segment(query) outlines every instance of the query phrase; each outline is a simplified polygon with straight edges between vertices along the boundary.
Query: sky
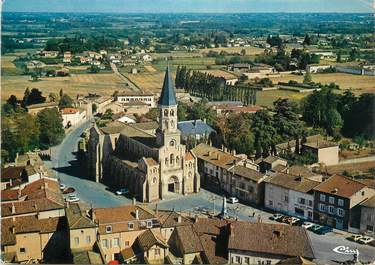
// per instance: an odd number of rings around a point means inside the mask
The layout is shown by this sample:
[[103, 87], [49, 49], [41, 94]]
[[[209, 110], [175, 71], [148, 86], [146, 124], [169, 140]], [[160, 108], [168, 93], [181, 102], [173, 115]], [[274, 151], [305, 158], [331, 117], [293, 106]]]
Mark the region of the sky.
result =
[[3, 11], [16, 12], [107, 12], [130, 13], [184, 13], [188, 12], [209, 13], [231, 13], [272, 12], [354, 12], [372, 12], [371, 3], [374, 0], [3, 0]]

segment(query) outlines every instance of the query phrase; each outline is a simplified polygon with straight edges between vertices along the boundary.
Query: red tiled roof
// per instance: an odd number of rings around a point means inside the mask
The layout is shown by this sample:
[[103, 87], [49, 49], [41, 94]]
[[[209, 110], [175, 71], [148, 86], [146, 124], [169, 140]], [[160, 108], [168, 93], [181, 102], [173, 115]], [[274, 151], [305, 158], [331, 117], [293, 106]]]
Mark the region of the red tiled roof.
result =
[[305, 229], [301, 227], [278, 224], [255, 223], [239, 222], [234, 222], [229, 225], [230, 229], [230, 232], [228, 244], [228, 250], [234, 249], [235, 250], [249, 251], [253, 253], [263, 253], [288, 256], [294, 257], [295, 256], [301, 256], [307, 258], [313, 259], [314, 257], [313, 251], [310, 242], [310, 240]]
[[65, 108], [61, 110], [61, 113], [64, 114], [74, 114], [78, 112], [79, 112], [79, 110], [75, 108]]
[[10, 167], [2, 168], [1, 171], [1, 179], [2, 181], [5, 180], [21, 178], [23, 171], [26, 168], [23, 166], [18, 166], [16, 167]]
[[1, 191], [1, 199], [4, 203], [4, 201], [9, 201], [16, 200], [18, 199], [18, 195], [19, 191], [18, 189], [16, 190], [5, 190]]
[[194, 158], [192, 154], [190, 153], [192, 152], [187, 152], [185, 156], [185, 160], [188, 160], [186, 161], [190, 160], [194, 160]]
[[364, 184], [354, 180], [352, 180], [346, 177], [338, 175], [334, 175], [314, 188], [314, 190], [321, 192], [332, 194], [342, 197], [349, 198], [356, 193], [365, 187], [367, 186]]

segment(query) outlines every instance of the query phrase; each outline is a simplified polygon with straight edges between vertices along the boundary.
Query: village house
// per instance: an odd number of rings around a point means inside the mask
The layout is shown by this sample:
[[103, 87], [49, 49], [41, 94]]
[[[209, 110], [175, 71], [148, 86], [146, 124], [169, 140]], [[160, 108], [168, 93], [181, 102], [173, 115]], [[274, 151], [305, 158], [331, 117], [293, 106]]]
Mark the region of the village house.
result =
[[6, 167], [1, 169], [1, 190], [9, 189], [13, 189], [20, 188], [29, 183], [33, 182], [46, 176], [48, 174], [42, 174], [45, 172], [42, 170], [38, 170], [38, 168], [31, 165], [24, 166], [12, 166]]
[[211, 134], [215, 133], [215, 130], [210, 127], [206, 122], [206, 120], [190, 120], [188, 121], [182, 121], [178, 122], [178, 128], [181, 132], [182, 141], [186, 143], [188, 139], [192, 140], [197, 141], [204, 139], [208, 140], [210, 138]]
[[375, 195], [374, 195], [362, 203], [361, 204], [360, 208], [361, 206], [360, 228], [360, 232], [363, 233], [368, 234], [372, 236], [375, 236]]
[[78, 125], [86, 119], [86, 112], [85, 110], [81, 110], [77, 108], [64, 108], [60, 110], [63, 121], [63, 127], [66, 128], [67, 128]]
[[354, 232], [358, 232], [360, 227], [360, 219], [361, 215], [360, 210], [360, 204], [375, 195], [375, 190], [374, 190], [359, 182], [343, 176], [334, 175], [314, 188], [314, 221], [339, 229], [348, 230]]
[[305, 152], [309, 152], [314, 155], [318, 163], [322, 163], [326, 165], [326, 166], [335, 165], [339, 163], [339, 145], [336, 143], [328, 141], [323, 140], [319, 140], [317, 141], [307, 142], [302, 144], [302, 153]]
[[135, 255], [139, 257], [139, 263], [152, 264], [165, 264], [165, 260], [169, 253], [169, 245], [165, 241], [165, 239], [161, 236], [159, 232], [155, 230], [148, 229], [140, 234], [137, 238], [135, 244], [132, 248]]
[[252, 223], [242, 222], [233, 222], [228, 225], [228, 238], [228, 260], [230, 264], [262, 264], [273, 265], [284, 259], [294, 257], [302, 257], [312, 261], [315, 258], [311, 244], [307, 233], [305, 229], [301, 227], [278, 224]]
[[333, 67], [330, 65], [320, 65], [310, 64], [312, 65], [307, 65], [306, 67], [306, 71], [310, 73], [317, 73], [322, 72], [328, 69], [332, 69]]
[[58, 51], [41, 51], [40, 55], [43, 57], [50, 58], [54, 58], [58, 57], [59, 53]]
[[[6, 262], [36, 262], [52, 260], [61, 256], [68, 251], [68, 247], [64, 223], [65, 214], [64, 207], [64, 201], [57, 180], [47, 179], [43, 178], [27, 185], [21, 189], [15, 190], [16, 195], [11, 202], [8, 197], [6, 202], [1, 203], [1, 239], [2, 253]], [[2, 191], [2, 199], [7, 196], [12, 196], [12, 194]]]
[[286, 168], [288, 163], [286, 160], [277, 156], [270, 155], [265, 158], [260, 158], [255, 161], [255, 163], [259, 165], [260, 169], [260, 171], [265, 173], [269, 171], [271, 171], [275, 172], [280, 171]]
[[70, 51], [66, 51], [65, 53], [64, 51], [63, 59], [63, 63], [71, 63], [72, 57], [72, 53]]
[[155, 108], [156, 106], [155, 98], [153, 94], [147, 94], [129, 93], [124, 93], [117, 95], [116, 100], [116, 101], [122, 104], [126, 104], [133, 103], [141, 102], [146, 104], [151, 108]]
[[231, 196], [236, 196], [240, 199], [246, 202], [259, 205], [263, 203], [264, 189], [263, 181], [267, 176], [259, 171], [259, 166], [255, 164], [251, 161], [241, 156], [228, 153], [203, 143], [202, 143], [191, 150], [198, 157], [198, 170], [201, 176], [201, 185], [208, 189], [220, 192], [224, 191]]
[[321, 183], [299, 176], [295, 176], [283, 173], [269, 173], [271, 174], [265, 181], [265, 186], [264, 205], [265, 207], [274, 211], [280, 212], [306, 220], [312, 221], [314, 216], [313, 214], [314, 210], [314, 193], [313, 189]]
[[47, 66], [46, 65], [46, 64], [40, 61], [33, 60], [28, 62], [27, 63], [26, 65], [27, 69], [32, 70], [37, 69], [41, 69]]
[[152, 62], [153, 59], [151, 58], [153, 57], [147, 54], [143, 54], [145, 55], [141, 55], [143, 56], [141, 57], [143, 62]]
[[132, 247], [138, 237], [145, 231], [159, 226], [159, 222], [152, 210], [139, 206], [133, 204], [112, 208], [96, 208], [91, 210], [91, 218], [98, 226], [98, 235], [97, 239], [103, 251], [106, 263], [112, 260], [121, 260], [121, 251], [128, 248]]
[[66, 215], [67, 225], [69, 232], [69, 247], [72, 252], [77, 252], [85, 250], [93, 250], [95, 242], [97, 238], [98, 226], [85, 212], [82, 212], [78, 204], [68, 204], [66, 210]]

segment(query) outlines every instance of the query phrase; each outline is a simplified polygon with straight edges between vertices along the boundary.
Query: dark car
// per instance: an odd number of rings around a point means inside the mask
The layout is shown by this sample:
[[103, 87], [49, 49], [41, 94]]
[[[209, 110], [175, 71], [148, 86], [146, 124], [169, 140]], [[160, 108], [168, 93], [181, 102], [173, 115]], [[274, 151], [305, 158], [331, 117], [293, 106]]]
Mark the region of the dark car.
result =
[[63, 194], [67, 194], [75, 192], [75, 189], [73, 187], [69, 187], [63, 190]]
[[314, 232], [321, 235], [327, 234], [325, 233], [329, 233], [333, 231], [332, 227], [326, 226], [324, 226], [319, 229]]

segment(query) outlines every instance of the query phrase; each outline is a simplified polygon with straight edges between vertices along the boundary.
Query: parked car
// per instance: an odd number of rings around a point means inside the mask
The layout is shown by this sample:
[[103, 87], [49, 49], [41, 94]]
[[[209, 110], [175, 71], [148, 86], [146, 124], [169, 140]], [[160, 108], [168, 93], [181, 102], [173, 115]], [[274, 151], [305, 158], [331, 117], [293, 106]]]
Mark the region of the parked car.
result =
[[353, 235], [347, 238], [347, 239], [351, 241], [357, 242], [361, 239], [362, 239], [363, 236], [361, 235]]
[[313, 225], [314, 227], [314, 223], [309, 222], [305, 222], [302, 226], [303, 227], [306, 229], [308, 229], [312, 227]]
[[333, 231], [332, 227], [326, 226], [324, 226], [322, 227], [315, 232], [318, 234], [323, 235]]
[[66, 189], [66, 185], [62, 183], [60, 183], [60, 190], [62, 190]]
[[73, 187], [69, 187], [63, 190], [63, 194], [69, 194], [75, 192], [75, 189]]
[[270, 221], [271, 220], [277, 221], [283, 217], [285, 217], [283, 215], [279, 214], [274, 214], [270, 217]]
[[68, 202], [78, 202], [80, 199], [74, 194], [72, 194], [68, 196], [65, 200]]
[[239, 202], [239, 200], [235, 197], [231, 197], [227, 200], [231, 203], [234, 204]]
[[130, 192], [129, 191], [127, 188], [121, 188], [121, 189], [116, 191], [115, 193], [118, 195], [125, 195]]
[[323, 226], [316, 224], [315, 224], [309, 228], [309, 230], [315, 233], [317, 233], [317, 231], [319, 231]]
[[374, 238], [367, 236], [363, 236], [362, 238], [357, 241], [361, 244], [368, 244], [373, 241], [375, 240]]

